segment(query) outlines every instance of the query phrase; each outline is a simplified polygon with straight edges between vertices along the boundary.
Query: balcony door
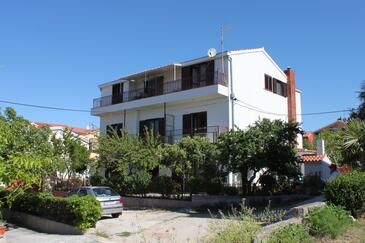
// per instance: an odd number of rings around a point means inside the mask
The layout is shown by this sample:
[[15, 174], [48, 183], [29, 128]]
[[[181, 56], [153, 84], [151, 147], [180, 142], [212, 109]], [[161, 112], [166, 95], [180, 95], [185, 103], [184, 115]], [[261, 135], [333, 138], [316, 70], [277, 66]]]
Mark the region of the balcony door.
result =
[[114, 84], [112, 87], [112, 104], [116, 104], [124, 102], [123, 101], [123, 83], [117, 83], [119, 84]]
[[182, 89], [184, 90], [194, 88], [203, 87], [205, 86], [214, 84], [214, 61], [209, 61], [185, 67], [182, 68]]
[[206, 111], [204, 112], [192, 113], [183, 115], [183, 135], [189, 135], [193, 136], [194, 135], [205, 134], [207, 131], [207, 113]]
[[151, 79], [148, 79], [145, 84], [145, 92], [147, 96], [147, 97], [160, 95], [163, 94], [163, 76], [159, 76]]
[[165, 134], [165, 119], [163, 118], [154, 118], [156, 119], [151, 119], [140, 121], [139, 130], [140, 137], [145, 138], [146, 136], [146, 129], [149, 131], [151, 131], [156, 135], [164, 136]]

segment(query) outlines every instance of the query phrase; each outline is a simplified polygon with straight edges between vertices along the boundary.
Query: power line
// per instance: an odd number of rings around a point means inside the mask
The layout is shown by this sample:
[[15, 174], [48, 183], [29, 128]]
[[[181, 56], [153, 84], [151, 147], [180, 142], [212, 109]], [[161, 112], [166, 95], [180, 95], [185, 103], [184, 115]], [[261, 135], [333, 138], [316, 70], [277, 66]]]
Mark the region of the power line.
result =
[[[1, 103], [16, 105], [30, 107], [44, 109], [57, 110], [75, 112], [90, 112], [90, 110], [78, 109], [67, 108], [38, 105], [24, 103], [9, 101], [4, 100], [0, 100], [0, 104]], [[235, 101], [237, 101], [235, 103], [240, 106], [257, 112], [264, 113], [272, 115], [281, 116], [288, 116], [287, 114], [283, 114], [271, 112], [252, 105], [244, 102], [240, 100], [236, 99]], [[342, 110], [325, 111], [306, 113], [296, 114], [298, 117], [298, 115], [302, 116], [321, 115], [337, 113], [348, 112], [352, 112], [358, 109], [344, 109]]]
[[[281, 116], [289, 116], [286, 114], [275, 113], [268, 111], [264, 110], [258, 107], [251, 105], [240, 100], [236, 99], [236, 101], [244, 104], [244, 105], [237, 103], [236, 104], [240, 106], [244, 107], [251, 110], [272, 115]], [[347, 112], [352, 112], [358, 109], [344, 109], [342, 110], [325, 111], [306, 113], [300, 113], [295, 115], [299, 116], [303, 116], [320, 115], [329, 114]]]
[[23, 106], [37, 108], [45, 109], [56, 110], [68, 111], [73, 112], [90, 112], [90, 110], [76, 109], [66, 108], [56, 107], [46, 106], [30, 104], [16, 102], [10, 101], [0, 100], [0, 103], [2, 103], [16, 105]]

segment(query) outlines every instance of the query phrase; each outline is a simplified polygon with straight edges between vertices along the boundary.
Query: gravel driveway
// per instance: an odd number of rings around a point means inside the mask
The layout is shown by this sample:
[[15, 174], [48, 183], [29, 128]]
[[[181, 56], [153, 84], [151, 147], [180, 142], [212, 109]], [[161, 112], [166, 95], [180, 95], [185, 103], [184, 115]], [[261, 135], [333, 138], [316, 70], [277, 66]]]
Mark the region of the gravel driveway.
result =
[[116, 219], [109, 217], [105, 217], [98, 222], [95, 228], [90, 229], [84, 236], [72, 236], [54, 235], [35, 232], [24, 228], [11, 228], [6, 234], [5, 239], [0, 240], [0, 242], [15, 242], [19, 243], [42, 242], [104, 242], [164, 242], [168, 243], [179, 242], [200, 242], [203, 237], [208, 234], [209, 222], [213, 220], [209, 214], [197, 214], [180, 211], [146, 210], [125, 210], [122, 216]]

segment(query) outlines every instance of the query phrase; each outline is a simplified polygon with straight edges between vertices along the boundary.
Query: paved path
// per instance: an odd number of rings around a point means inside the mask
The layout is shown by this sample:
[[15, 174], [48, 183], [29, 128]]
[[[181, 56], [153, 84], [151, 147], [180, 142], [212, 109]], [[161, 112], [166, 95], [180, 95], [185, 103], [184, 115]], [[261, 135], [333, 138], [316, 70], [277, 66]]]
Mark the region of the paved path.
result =
[[39, 233], [34, 231], [23, 228], [11, 228], [6, 234], [4, 239], [0, 240], [0, 243], [4, 242], [15, 243], [41, 243], [45, 242], [50, 243], [73, 242], [85, 242], [89, 243], [100, 242], [166, 242], [170, 243], [177, 242], [200, 242], [203, 236], [208, 233], [209, 226], [209, 222], [213, 220], [208, 214], [194, 214], [183, 212], [156, 210], [126, 210], [123, 215], [116, 219], [105, 217], [97, 223], [96, 228], [90, 229], [85, 235], [73, 236], [69, 236]]

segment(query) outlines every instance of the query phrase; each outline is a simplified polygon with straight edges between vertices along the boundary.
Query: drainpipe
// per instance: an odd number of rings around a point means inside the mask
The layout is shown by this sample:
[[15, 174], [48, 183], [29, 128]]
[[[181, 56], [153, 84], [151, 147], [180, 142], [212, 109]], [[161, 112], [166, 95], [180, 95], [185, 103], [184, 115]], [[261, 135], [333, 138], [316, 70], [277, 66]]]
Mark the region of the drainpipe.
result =
[[236, 99], [234, 94], [233, 83], [232, 63], [232, 58], [229, 56], [228, 55], [229, 67], [229, 76], [228, 83], [229, 95], [231, 114], [231, 126], [234, 131], [235, 127], [235, 123], [234, 108], [234, 102]]

